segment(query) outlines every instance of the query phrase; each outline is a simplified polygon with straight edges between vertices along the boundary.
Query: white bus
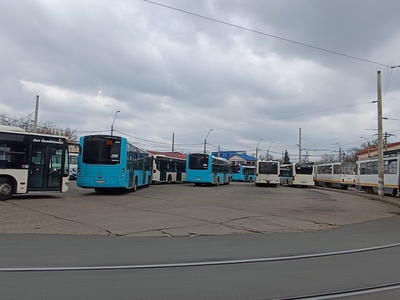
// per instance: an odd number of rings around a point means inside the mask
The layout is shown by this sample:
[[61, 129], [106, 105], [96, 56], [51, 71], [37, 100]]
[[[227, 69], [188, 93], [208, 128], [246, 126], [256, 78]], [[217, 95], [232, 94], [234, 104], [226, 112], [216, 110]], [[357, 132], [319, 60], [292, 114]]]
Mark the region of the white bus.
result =
[[280, 173], [280, 163], [277, 161], [266, 161], [258, 160], [256, 165], [256, 169], [255, 184], [257, 186], [263, 185], [268, 186], [272, 186], [276, 187], [280, 183], [279, 179]]
[[[365, 191], [367, 193], [371, 193], [378, 194], [378, 157], [373, 157], [367, 159], [361, 160], [356, 162], [356, 181], [355, 185], [357, 190]], [[399, 193], [400, 177], [400, 152], [393, 152], [391, 153], [385, 153], [383, 161], [384, 175], [384, 194], [395, 196]]]
[[347, 190], [349, 186], [355, 186], [356, 177], [355, 172], [355, 164], [350, 162], [337, 162], [333, 163], [329, 163], [321, 164], [315, 166], [315, 186], [323, 186], [343, 189]]
[[293, 186], [304, 187], [314, 186], [314, 163], [293, 163], [289, 164], [281, 165], [280, 170], [280, 184], [283, 185]]
[[152, 155], [152, 176], [151, 180], [153, 184], [159, 182], [165, 182], [169, 183], [184, 182], [186, 181], [186, 155], [179, 153], [167, 153], [162, 154], [149, 151]]
[[66, 137], [33, 133], [29, 133], [17, 127], [0, 125], [0, 200], [7, 200], [11, 198], [13, 194], [22, 194], [30, 192], [64, 192], [68, 191], [69, 175], [68, 150], [68, 143]]
[[78, 153], [69, 153], [69, 179], [77, 179], [78, 160]]

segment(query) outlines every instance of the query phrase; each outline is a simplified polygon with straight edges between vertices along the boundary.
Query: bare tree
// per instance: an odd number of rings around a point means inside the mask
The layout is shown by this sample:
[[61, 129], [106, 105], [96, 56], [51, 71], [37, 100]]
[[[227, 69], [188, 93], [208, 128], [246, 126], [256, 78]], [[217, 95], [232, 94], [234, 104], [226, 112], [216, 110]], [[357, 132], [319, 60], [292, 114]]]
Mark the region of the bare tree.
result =
[[[69, 127], [64, 128], [55, 126], [52, 121], [46, 121], [38, 125], [37, 132], [43, 134], [58, 135], [65, 136], [70, 141], [77, 141], [76, 130], [74, 130]], [[31, 116], [25, 117], [20, 117], [20, 118], [6, 114], [2, 113], [0, 116], [0, 124], [3, 125], [14, 126], [19, 127], [23, 129], [28, 132], [33, 132], [34, 125], [34, 121], [29, 117]]]
[[332, 155], [327, 154], [325, 154], [321, 157], [320, 161], [317, 162], [321, 164], [324, 163], [329, 163], [336, 162], [335, 155], [331, 154]]

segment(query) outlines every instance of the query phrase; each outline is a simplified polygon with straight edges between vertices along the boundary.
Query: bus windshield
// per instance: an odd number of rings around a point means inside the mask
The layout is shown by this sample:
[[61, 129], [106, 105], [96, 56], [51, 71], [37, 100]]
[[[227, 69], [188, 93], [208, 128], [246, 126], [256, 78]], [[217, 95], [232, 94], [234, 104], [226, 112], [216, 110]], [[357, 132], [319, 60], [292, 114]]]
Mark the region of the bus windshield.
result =
[[259, 162], [259, 173], [262, 174], [278, 174], [278, 163], [272, 162]]
[[255, 168], [253, 167], [243, 167], [243, 174], [246, 175], [254, 175], [255, 173]]
[[208, 169], [208, 155], [191, 155], [189, 161], [189, 169]]
[[296, 166], [296, 172], [297, 174], [312, 175], [313, 173], [313, 165], [298, 165], [300, 166]]
[[121, 138], [115, 137], [93, 137], [89, 136], [85, 138], [83, 150], [83, 155], [82, 159], [83, 163], [92, 164], [117, 164], [120, 162], [121, 142]]

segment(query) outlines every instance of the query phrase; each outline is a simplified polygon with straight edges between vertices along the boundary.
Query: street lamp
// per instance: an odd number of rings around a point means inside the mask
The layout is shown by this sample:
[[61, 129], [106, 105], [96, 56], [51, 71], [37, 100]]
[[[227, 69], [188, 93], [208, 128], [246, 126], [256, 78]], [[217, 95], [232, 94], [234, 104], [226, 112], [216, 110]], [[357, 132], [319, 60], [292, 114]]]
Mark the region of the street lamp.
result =
[[261, 141], [265, 139], [262, 139], [264, 138], [260, 139], [256, 147], [256, 160], [258, 160], [258, 154], [259, 148], [258, 147]]
[[113, 121], [111, 125], [111, 137], [113, 134], [114, 129], [113, 129], [116, 117], [118, 113], [120, 113], [119, 109], [117, 112], [116, 110]]
[[270, 147], [271, 147], [274, 142], [275, 144], [274, 140], [273, 143], [272, 141], [267, 150], [267, 160], [269, 160], [269, 153]]
[[339, 145], [340, 146], [339, 149], [339, 162], [343, 161], [342, 160], [342, 152], [341, 154], [342, 150], [342, 147], [340, 143], [333, 143], [330, 145]]
[[215, 130], [214, 129], [210, 129], [208, 132], [208, 133], [204, 141], [204, 154], [206, 154], [206, 147], [207, 139], [211, 131]]

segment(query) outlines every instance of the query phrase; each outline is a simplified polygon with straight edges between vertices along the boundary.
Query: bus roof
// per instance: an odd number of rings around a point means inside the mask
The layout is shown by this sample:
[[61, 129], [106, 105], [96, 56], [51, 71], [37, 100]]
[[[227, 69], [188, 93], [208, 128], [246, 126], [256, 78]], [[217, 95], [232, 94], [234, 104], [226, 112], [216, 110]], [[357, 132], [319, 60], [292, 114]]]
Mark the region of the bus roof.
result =
[[186, 154], [181, 153], [177, 152], [166, 152], [156, 151], [148, 150], [148, 151], [152, 156], [159, 157], [172, 158], [177, 159], [186, 160]]
[[26, 135], [35, 136], [45, 137], [52, 138], [56, 138], [60, 139], [67, 140], [67, 137], [58, 135], [45, 134], [32, 132], [28, 132], [19, 127], [13, 126], [0, 125], [0, 132], [9, 133]]
[[0, 125], [0, 131], [5, 131], [10, 132], [8, 131], [17, 132], [26, 132], [26, 131], [19, 127], [14, 126]]

